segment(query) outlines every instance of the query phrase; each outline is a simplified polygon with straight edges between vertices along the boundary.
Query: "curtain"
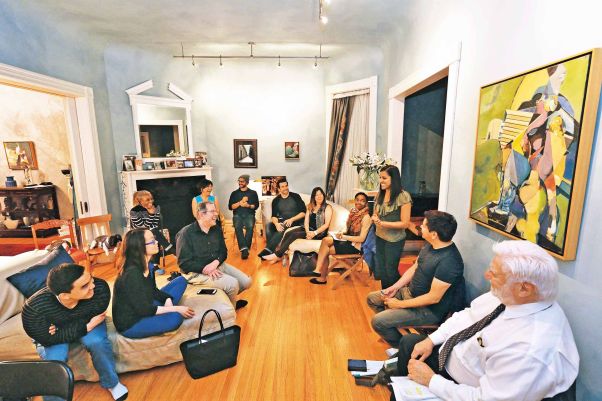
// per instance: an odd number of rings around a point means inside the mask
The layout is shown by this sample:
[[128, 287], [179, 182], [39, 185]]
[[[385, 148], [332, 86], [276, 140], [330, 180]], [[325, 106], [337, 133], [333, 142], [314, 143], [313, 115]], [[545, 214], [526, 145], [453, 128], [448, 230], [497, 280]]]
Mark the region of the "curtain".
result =
[[359, 177], [356, 169], [348, 160], [353, 156], [368, 151], [369, 145], [368, 141], [369, 123], [369, 93], [355, 96], [349, 124], [349, 129], [346, 146], [341, 165], [339, 179], [334, 192], [334, 202], [342, 205], [346, 205], [348, 201], [352, 199], [355, 194], [354, 188], [359, 188]]
[[330, 138], [325, 190], [327, 199], [333, 201], [334, 191], [339, 178], [341, 166], [344, 161], [344, 157], [349, 129], [349, 123], [354, 101], [354, 97], [346, 97], [339, 99], [334, 99], [332, 113], [329, 138]]

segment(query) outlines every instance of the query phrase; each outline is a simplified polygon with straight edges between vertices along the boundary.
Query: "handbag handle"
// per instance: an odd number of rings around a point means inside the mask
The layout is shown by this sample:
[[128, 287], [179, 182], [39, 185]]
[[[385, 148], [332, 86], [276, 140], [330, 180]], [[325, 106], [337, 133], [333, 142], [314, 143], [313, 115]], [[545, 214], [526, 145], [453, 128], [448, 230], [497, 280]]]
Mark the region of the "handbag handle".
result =
[[213, 309], [208, 309], [203, 315], [200, 323], [198, 336], [200, 342], [200, 339], [204, 322], [205, 318], [210, 312], [214, 312], [216, 315], [220, 325], [220, 331], [225, 329], [220, 315], [217, 310]]

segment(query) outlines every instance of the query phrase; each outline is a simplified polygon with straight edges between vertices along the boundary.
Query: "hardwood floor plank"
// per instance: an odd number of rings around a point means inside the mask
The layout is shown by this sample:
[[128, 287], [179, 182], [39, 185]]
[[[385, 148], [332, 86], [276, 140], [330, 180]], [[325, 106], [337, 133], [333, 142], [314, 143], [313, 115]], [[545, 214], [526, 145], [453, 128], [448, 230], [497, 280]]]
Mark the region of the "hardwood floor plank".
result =
[[[182, 363], [136, 372], [121, 374], [120, 378], [129, 389], [129, 400], [218, 400], [223, 401], [272, 400], [303, 401], [341, 400], [383, 401], [389, 399], [389, 391], [383, 387], [369, 388], [357, 386], [347, 370], [347, 358], [382, 360], [386, 358], [384, 351], [388, 346], [370, 329], [370, 320], [373, 314], [366, 304], [366, 293], [379, 288], [377, 283], [369, 279], [370, 287], [365, 287], [360, 282], [347, 279], [336, 291], [331, 289], [336, 273], [332, 276], [327, 286], [317, 286], [309, 283], [309, 278], [292, 278], [281, 264], [260, 263], [253, 248], [249, 260], [241, 260], [231, 236], [227, 242], [230, 250], [228, 262], [253, 276], [253, 286], [239, 296], [250, 301], [247, 307], [238, 311], [237, 323], [242, 329], [237, 367], [195, 381], [189, 377]], [[96, 383], [77, 382], [75, 390], [75, 400], [110, 400], [110, 394]], [[107, 279], [114, 279], [114, 270], [97, 267], [93, 273]], [[177, 270], [174, 258], [168, 258], [167, 271]]]

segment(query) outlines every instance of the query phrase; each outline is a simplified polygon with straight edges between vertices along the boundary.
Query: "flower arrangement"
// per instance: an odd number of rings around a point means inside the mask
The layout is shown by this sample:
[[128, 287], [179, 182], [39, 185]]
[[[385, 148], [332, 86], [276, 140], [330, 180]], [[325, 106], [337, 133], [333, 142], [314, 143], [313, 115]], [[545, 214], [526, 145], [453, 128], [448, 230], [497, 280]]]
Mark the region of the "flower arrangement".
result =
[[362, 169], [369, 172], [376, 172], [384, 166], [389, 165], [395, 165], [396, 161], [388, 157], [384, 154], [377, 153], [372, 155], [369, 153], [365, 152], [358, 155], [353, 156], [350, 160], [351, 164], [356, 167], [359, 174]]
[[370, 191], [375, 190], [378, 186], [379, 179], [378, 178], [378, 171], [384, 166], [391, 165], [395, 165], [396, 161], [390, 158], [387, 158], [385, 154], [381, 154], [377, 153], [372, 155], [369, 153], [365, 152], [354, 156], [350, 159], [351, 164], [356, 167], [359, 175], [360, 183], [360, 188]]

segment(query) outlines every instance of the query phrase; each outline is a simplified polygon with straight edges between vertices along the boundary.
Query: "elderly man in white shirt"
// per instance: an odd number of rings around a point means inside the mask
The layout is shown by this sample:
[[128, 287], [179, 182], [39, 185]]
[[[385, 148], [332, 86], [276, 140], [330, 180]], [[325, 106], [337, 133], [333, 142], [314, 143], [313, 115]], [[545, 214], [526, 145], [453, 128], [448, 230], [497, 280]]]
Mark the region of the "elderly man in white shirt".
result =
[[455, 314], [429, 336], [411, 335], [404, 336], [400, 343], [398, 366], [401, 375], [408, 375], [412, 380], [427, 386], [436, 395], [446, 401], [538, 401], [566, 391], [576, 379], [578, 373], [579, 357], [570, 326], [561, 308], [555, 301], [558, 284], [557, 263], [548, 253], [535, 244], [525, 241], [505, 241], [494, 245], [493, 250], [495, 255], [484, 277], [491, 282], [491, 291], [475, 299], [468, 308]]

